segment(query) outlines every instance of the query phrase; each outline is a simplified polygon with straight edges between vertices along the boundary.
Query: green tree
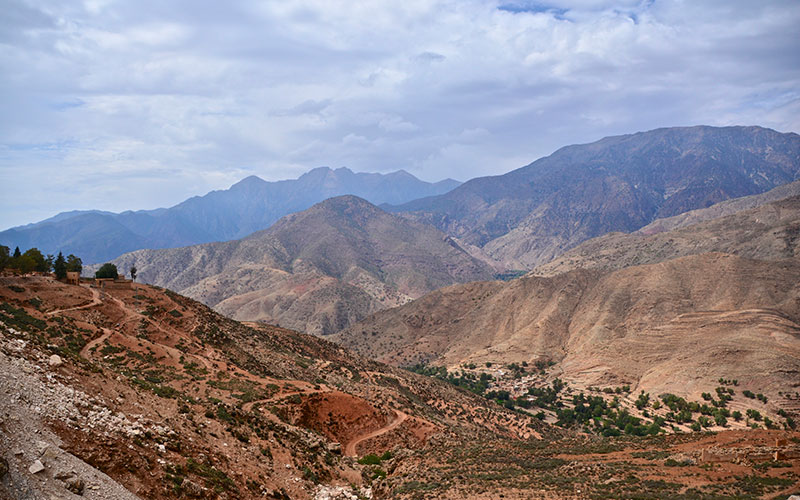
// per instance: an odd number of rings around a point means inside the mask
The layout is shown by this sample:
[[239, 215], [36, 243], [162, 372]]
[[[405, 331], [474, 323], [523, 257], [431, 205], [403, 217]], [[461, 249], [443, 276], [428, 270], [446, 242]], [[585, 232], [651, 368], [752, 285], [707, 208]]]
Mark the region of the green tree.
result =
[[98, 270], [95, 274], [95, 278], [111, 278], [116, 279], [118, 276], [118, 272], [117, 268], [114, 264], [110, 263], [104, 263]]
[[134, 266], [133, 265], [130, 269], [130, 272], [131, 278], [134, 282], [135, 281], [137, 273], [137, 268]]
[[27, 255], [22, 255], [14, 259], [14, 267], [24, 274], [30, 273], [36, 269], [36, 262], [31, 256]]
[[57, 280], [62, 280], [66, 278], [67, 269], [67, 265], [66, 261], [63, 256], [62, 252], [59, 253], [54, 262], [53, 267], [55, 275]]
[[34, 270], [40, 272], [47, 272], [50, 270], [46, 259], [44, 255], [35, 247], [27, 250], [23, 255], [30, 257], [34, 263]]
[[759, 421], [762, 419], [762, 416], [758, 410], [752, 409], [747, 409], [746, 412], [747, 417], [754, 420]]
[[82, 271], [82, 260], [74, 255], [71, 254], [67, 256], [66, 263], [66, 270], [70, 272], [77, 272], [80, 274]]
[[21, 257], [21, 253], [19, 248], [18, 245], [15, 249], [13, 256], [14, 259]]

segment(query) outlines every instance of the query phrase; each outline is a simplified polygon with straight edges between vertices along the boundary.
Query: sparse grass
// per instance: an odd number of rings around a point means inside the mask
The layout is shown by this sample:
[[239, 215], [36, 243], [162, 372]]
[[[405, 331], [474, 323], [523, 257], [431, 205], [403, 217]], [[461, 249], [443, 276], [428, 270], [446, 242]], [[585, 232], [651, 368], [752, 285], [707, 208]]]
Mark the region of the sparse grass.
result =
[[207, 486], [217, 493], [221, 493], [226, 491], [235, 492], [237, 491], [234, 481], [223, 472], [207, 463], [201, 463], [189, 457], [186, 466], [187, 471], [195, 474], [201, 477], [205, 480]]
[[15, 307], [7, 303], [0, 303], [0, 318], [7, 326], [28, 332], [38, 332], [44, 330], [47, 326], [45, 321], [31, 316], [23, 309]]

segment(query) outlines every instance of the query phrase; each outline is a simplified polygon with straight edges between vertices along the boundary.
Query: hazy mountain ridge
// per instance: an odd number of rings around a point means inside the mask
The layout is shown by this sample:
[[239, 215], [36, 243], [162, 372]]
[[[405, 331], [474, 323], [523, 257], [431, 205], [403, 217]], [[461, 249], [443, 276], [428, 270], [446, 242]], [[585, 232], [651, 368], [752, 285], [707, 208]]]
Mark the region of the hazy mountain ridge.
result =
[[173, 289], [212, 306], [236, 319], [263, 320], [317, 334], [332, 333], [376, 310], [402, 303], [448, 284], [492, 278], [493, 271], [488, 265], [474, 258], [450, 238], [434, 228], [386, 213], [365, 200], [352, 196], [344, 196], [326, 200], [305, 211], [287, 216], [271, 227], [241, 240], [162, 250], [142, 250], [121, 256], [114, 261], [121, 270], [126, 271], [135, 264], [141, 281]]
[[306, 209], [316, 203], [335, 196], [350, 194], [362, 197], [374, 203], [401, 203], [423, 196], [443, 193], [459, 185], [458, 181], [448, 179], [435, 183], [425, 182], [402, 170], [387, 174], [371, 173], [355, 173], [346, 168], [333, 169], [322, 167], [307, 172], [297, 179], [269, 182], [252, 175], [225, 190], [213, 191], [203, 196], [196, 196], [170, 208], [116, 213], [96, 211], [75, 211], [62, 213], [41, 222], [13, 228], [0, 232], [0, 242], [12, 248], [18, 246], [25, 248], [36, 247], [46, 253], [75, 253], [87, 263], [97, 263], [114, 258], [126, 252], [144, 248], [165, 248], [236, 239], [268, 227], [284, 215]]
[[667, 217], [733, 198], [760, 193], [798, 179], [800, 175], [800, 136], [757, 127], [699, 127], [669, 128], [606, 138], [591, 144], [567, 146], [546, 157], [504, 175], [472, 179], [447, 194], [416, 200], [390, 209], [410, 218], [425, 221], [468, 243], [480, 246], [491, 256], [511, 267], [529, 269], [548, 261], [585, 240], [613, 231], [633, 232], [658, 218]]

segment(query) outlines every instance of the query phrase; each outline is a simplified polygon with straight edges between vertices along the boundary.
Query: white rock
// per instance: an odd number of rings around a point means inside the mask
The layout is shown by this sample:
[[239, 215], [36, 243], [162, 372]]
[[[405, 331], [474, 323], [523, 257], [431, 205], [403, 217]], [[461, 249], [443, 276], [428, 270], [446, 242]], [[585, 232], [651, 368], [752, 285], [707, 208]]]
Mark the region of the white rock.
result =
[[45, 470], [44, 466], [40, 460], [37, 460], [33, 462], [33, 463], [29, 468], [29, 472], [32, 474], [36, 474]]
[[62, 358], [58, 355], [54, 354], [49, 357], [49, 366], [54, 368], [60, 366], [64, 363], [63, 362]]

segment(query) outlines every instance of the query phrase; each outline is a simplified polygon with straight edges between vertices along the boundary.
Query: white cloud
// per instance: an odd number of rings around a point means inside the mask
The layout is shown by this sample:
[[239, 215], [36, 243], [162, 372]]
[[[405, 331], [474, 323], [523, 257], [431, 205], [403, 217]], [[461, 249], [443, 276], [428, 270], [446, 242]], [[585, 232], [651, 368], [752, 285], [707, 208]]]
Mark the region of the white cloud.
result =
[[171, 205], [191, 195], [225, 187], [251, 172], [271, 180], [297, 175], [318, 165], [345, 166], [366, 172], [403, 168], [426, 179], [496, 174], [527, 163], [566, 144], [664, 126], [699, 124], [760, 124], [786, 131], [799, 131], [800, 48], [796, 28], [800, 20], [800, 4], [794, 1], [736, 2], [595, 1], [459, 0], [260, 2], [152, 2], [10, 0], [0, 24], [0, 96], [4, 117], [0, 122], [0, 227], [23, 223], [71, 208], [127, 209]]

